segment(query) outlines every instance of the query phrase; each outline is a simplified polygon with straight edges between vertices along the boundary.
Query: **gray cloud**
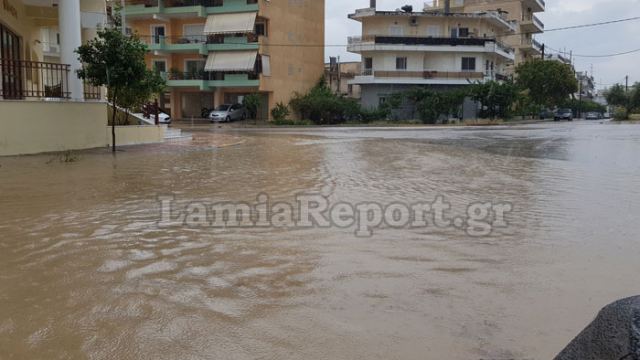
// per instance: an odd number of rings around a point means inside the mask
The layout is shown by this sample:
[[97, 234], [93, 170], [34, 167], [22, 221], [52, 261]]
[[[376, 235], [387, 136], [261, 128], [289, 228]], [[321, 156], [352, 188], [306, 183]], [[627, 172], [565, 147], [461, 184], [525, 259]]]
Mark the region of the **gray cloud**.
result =
[[[571, 51], [578, 55], [595, 55], [616, 53], [640, 48], [640, 20], [623, 23], [590, 28], [546, 33], [537, 37], [551, 49]], [[640, 16], [640, 0], [547, 0], [547, 11], [539, 15], [547, 29]], [[577, 71], [589, 71], [593, 68], [595, 78], [601, 87], [622, 81], [625, 75], [629, 75], [631, 82], [640, 81], [640, 53], [610, 58], [590, 58], [574, 57]], [[347, 37], [360, 34], [360, 23], [348, 19], [347, 15], [356, 9], [368, 6], [369, 0], [326, 0], [326, 45], [346, 45]], [[424, 1], [378, 0], [378, 8], [392, 10], [409, 3], [420, 10]], [[326, 48], [326, 56], [340, 56], [343, 61], [359, 60], [359, 56], [346, 52], [346, 48], [330, 46]]]

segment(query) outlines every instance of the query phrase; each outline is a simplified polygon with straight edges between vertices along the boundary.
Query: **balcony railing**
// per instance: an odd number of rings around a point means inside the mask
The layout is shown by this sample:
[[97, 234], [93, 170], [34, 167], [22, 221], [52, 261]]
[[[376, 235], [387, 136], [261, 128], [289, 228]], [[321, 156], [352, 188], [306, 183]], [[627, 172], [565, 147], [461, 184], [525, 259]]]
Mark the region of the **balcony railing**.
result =
[[533, 18], [534, 25], [535, 24], [542, 29], [546, 28], [545, 27], [544, 24], [538, 17], [534, 15], [532, 18]]
[[394, 70], [364, 70], [362, 73], [363, 76], [371, 76], [383, 78], [411, 78], [434, 79], [482, 79], [486, 76], [481, 72], [469, 72], [463, 71], [459, 72], [437, 71], [416, 71]]
[[259, 80], [259, 72], [216, 72], [202, 71], [180, 72], [173, 71], [165, 74], [167, 80], [187, 80], [210, 81], [224, 81], [226, 75], [230, 75], [245, 74], [247, 75], [248, 80]]
[[165, 45], [187, 45], [191, 44], [196, 45], [207, 44], [234, 44], [257, 43], [259, 39], [258, 35], [254, 33], [249, 33], [242, 36], [231, 36], [222, 34], [210, 35], [194, 35], [172, 36], [143, 36], [139, 38], [149, 46], [158, 45], [158, 46]]
[[[224, 0], [125, 0], [125, 6], [142, 5], [146, 7], [159, 7], [161, 3], [165, 7], [189, 7], [193, 6], [214, 7], [220, 7], [224, 6]], [[246, 0], [246, 4], [257, 4], [257, 0]]]
[[512, 48], [498, 41], [494, 38], [476, 38], [470, 37], [466, 38], [456, 37], [430, 37], [408, 36], [367, 35], [360, 37], [348, 37], [348, 44], [351, 46], [368, 44], [385, 45], [397, 45], [420, 46], [484, 46], [488, 43], [496, 43], [499, 48], [508, 53], [513, 52]]
[[70, 71], [70, 65], [64, 64], [17, 60], [0, 59], [0, 97], [4, 99], [47, 98], [70, 98], [70, 92], [68, 86], [68, 78]]

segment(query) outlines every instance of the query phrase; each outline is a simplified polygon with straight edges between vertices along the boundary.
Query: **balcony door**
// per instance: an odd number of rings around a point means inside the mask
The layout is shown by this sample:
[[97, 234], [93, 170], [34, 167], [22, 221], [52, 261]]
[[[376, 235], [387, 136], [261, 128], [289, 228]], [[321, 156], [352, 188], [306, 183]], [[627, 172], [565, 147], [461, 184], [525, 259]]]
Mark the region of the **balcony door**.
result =
[[151, 27], [152, 39], [152, 43], [155, 44], [161, 44], [166, 34], [165, 26], [163, 25], [152, 25]]
[[22, 73], [19, 60], [21, 59], [20, 52], [20, 38], [15, 34], [1, 24], [0, 25], [0, 70], [1, 82], [0, 93], [4, 99], [18, 99], [22, 98]]

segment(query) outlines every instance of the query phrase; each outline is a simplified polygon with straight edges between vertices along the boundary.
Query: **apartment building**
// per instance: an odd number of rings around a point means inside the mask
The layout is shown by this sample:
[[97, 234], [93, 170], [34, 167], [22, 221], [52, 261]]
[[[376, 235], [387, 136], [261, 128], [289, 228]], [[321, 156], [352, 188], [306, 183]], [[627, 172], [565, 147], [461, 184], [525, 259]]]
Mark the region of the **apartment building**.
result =
[[348, 83], [361, 73], [361, 68], [362, 64], [360, 61], [354, 62], [340, 62], [337, 58], [332, 57], [330, 62], [325, 65], [325, 79], [327, 84], [334, 93], [343, 96], [358, 99], [360, 98], [360, 86]]
[[535, 39], [535, 34], [540, 34], [544, 32], [544, 24], [536, 14], [545, 11], [546, 5], [545, 0], [438, 0], [434, 0], [432, 5], [424, 7], [426, 11], [434, 10], [467, 13], [478, 13], [486, 11], [497, 11], [509, 21], [515, 23], [516, 27], [515, 33], [500, 39], [509, 46], [515, 48], [515, 63], [516, 65], [530, 58], [542, 55], [542, 44]]
[[357, 10], [348, 17], [362, 24], [362, 36], [348, 38], [348, 51], [362, 55], [362, 73], [349, 83], [361, 86], [361, 100], [364, 107], [374, 108], [385, 102], [390, 94], [407, 90], [416, 86], [428, 86], [434, 89], [445, 89], [464, 86], [476, 81], [501, 80], [507, 79], [508, 67], [512, 65], [515, 57], [513, 49], [499, 40], [502, 36], [516, 32], [516, 27], [498, 11], [488, 11], [480, 13], [447, 13], [440, 11], [426, 11], [416, 12], [404, 10], [390, 11], [377, 11], [375, 1], [371, 1], [371, 7]]
[[98, 29], [107, 23], [105, 0], [0, 0], [0, 114], [0, 156], [107, 146], [109, 140], [106, 135], [107, 111], [105, 102], [101, 101], [102, 89], [86, 85], [77, 77], [76, 72], [81, 67], [75, 50], [84, 42], [95, 37]]
[[0, 6], [0, 65], [1, 69], [0, 98], [6, 100], [16, 100], [45, 98], [54, 98], [82, 100], [99, 96], [95, 89], [86, 89], [82, 81], [75, 76], [75, 71], [81, 67], [74, 51], [84, 42], [95, 37], [97, 30], [106, 23], [105, 0], [3, 0]]
[[270, 115], [270, 110], [279, 102], [287, 103], [295, 92], [305, 92], [318, 82], [324, 71], [324, 0], [127, 0], [124, 11], [126, 26], [147, 42], [149, 52], [146, 58], [148, 66], [166, 75], [168, 90], [161, 100], [161, 105], [170, 112], [174, 119], [199, 118], [203, 108], [211, 109], [225, 103], [240, 103], [247, 94], [259, 93], [262, 97], [258, 118], [267, 119]]

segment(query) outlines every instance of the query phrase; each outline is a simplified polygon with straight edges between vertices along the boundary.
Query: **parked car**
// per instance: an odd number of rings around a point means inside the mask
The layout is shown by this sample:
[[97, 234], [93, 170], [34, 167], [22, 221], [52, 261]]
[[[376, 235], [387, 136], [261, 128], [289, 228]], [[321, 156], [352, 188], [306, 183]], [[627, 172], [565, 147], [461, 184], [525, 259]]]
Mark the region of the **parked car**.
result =
[[229, 122], [237, 120], [245, 120], [247, 117], [247, 110], [243, 105], [239, 104], [224, 104], [217, 107], [217, 108], [210, 112], [209, 116], [210, 122]]
[[597, 112], [588, 112], [587, 114], [586, 112], [585, 119], [588, 120], [598, 120], [603, 118], [601, 114]]
[[559, 109], [556, 113], [553, 120], [557, 121], [564, 120], [573, 121], [573, 113], [571, 109]]
[[554, 118], [555, 116], [555, 115], [552, 111], [548, 110], [544, 110], [540, 112], [539, 117], [541, 120]]

